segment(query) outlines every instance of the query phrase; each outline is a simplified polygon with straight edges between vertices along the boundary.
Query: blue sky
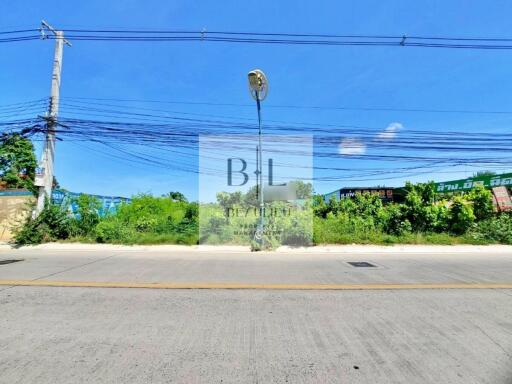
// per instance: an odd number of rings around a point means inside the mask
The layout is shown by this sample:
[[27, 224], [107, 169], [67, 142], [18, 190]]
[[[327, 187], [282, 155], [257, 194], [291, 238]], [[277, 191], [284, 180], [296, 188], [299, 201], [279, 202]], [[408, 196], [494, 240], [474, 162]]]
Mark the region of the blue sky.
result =
[[[72, 48], [65, 48], [61, 92], [62, 97], [116, 98], [144, 100], [221, 102], [246, 105], [237, 107], [129, 102], [131, 108], [156, 108], [181, 112], [255, 118], [255, 110], [247, 90], [246, 74], [250, 69], [263, 68], [271, 82], [270, 94], [263, 104], [264, 119], [332, 125], [355, 125], [375, 128], [375, 136], [392, 131], [391, 139], [410, 129], [417, 130], [475, 132], [509, 132], [512, 114], [477, 114], [295, 109], [276, 108], [272, 106], [286, 105], [484, 110], [512, 110], [510, 93], [512, 89], [512, 54], [508, 51], [453, 50], [383, 47], [337, 47], [245, 45], [230, 45], [219, 43], [127, 43], [75, 41]], [[512, 11], [512, 3], [507, 1], [359, 1], [355, 2], [313, 1], [109, 1], [90, 0], [86, 2], [17, 0], [3, 2], [0, 17], [0, 30], [38, 27], [42, 18], [59, 28], [114, 28], [215, 30], [300, 33], [512, 37], [509, 15]], [[96, 152], [93, 145], [84, 146], [66, 141], [57, 143], [56, 175], [63, 187], [76, 192], [126, 196], [141, 192], [159, 194], [174, 190], [183, 191], [191, 199], [197, 199], [198, 180], [195, 174], [125, 162]], [[53, 47], [52, 40], [0, 45], [0, 105], [42, 98], [49, 95]], [[321, 166], [332, 164], [354, 168], [350, 174], [337, 173], [339, 180], [315, 182], [315, 190], [324, 193], [342, 186], [377, 185], [401, 186], [404, 181], [449, 180], [471, 175], [475, 168], [452, 167], [418, 175], [385, 174], [370, 181], [358, 181], [352, 174], [369, 167], [406, 167], [412, 164], [356, 160], [338, 153], [338, 158], [315, 158], [315, 164]], [[350, 139], [362, 144], [364, 154], [372, 151], [371, 145], [358, 138], [340, 136], [339, 141]], [[60, 116], [90, 118], [79, 114], [63, 105]], [[388, 150], [387, 155], [400, 154], [400, 150]], [[317, 171], [316, 176], [327, 176], [328, 172]]]

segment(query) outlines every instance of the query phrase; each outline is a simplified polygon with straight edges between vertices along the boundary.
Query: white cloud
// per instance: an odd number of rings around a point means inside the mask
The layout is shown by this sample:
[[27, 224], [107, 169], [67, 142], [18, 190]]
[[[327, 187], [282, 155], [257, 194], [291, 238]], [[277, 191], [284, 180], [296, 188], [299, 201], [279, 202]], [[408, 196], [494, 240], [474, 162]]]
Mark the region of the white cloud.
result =
[[353, 155], [360, 155], [366, 153], [366, 144], [355, 138], [345, 138], [340, 142], [338, 150], [339, 154], [348, 156]]
[[396, 137], [397, 133], [398, 130], [403, 128], [402, 124], [397, 122], [393, 122], [388, 125], [384, 130], [376, 135], [376, 139], [379, 140], [391, 140]]

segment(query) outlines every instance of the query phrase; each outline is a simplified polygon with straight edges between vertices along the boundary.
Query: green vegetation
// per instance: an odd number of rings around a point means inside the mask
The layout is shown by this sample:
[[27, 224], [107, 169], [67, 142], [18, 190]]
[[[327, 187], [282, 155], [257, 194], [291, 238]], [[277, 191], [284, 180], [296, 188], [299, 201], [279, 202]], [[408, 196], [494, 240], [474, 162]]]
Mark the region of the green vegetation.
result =
[[19, 227], [15, 232], [15, 244], [18, 245], [37, 244], [45, 242], [55, 241], [69, 238], [71, 234], [71, 220], [65, 211], [61, 210], [61, 208], [46, 201], [43, 209], [39, 216], [35, 219], [30, 216], [28, 216], [24, 224]]
[[35, 193], [37, 188], [34, 185], [34, 180], [37, 163], [34, 152], [34, 148], [32, 142], [28, 139], [17, 133], [3, 134], [0, 138], [0, 182], [4, 188], [23, 188]]
[[130, 204], [122, 204], [115, 214], [107, 216], [100, 221], [91, 233], [91, 237], [98, 242], [128, 244], [154, 244], [162, 243], [185, 244], [196, 244], [198, 237], [198, 228], [197, 221], [198, 211], [197, 204], [184, 201], [176, 201], [169, 197], [155, 197], [148, 195], [140, 195], [133, 198]]
[[407, 184], [405, 201], [401, 204], [392, 203], [384, 206], [376, 195], [358, 195], [352, 200], [344, 199], [337, 202], [334, 198], [326, 204], [320, 196], [314, 200], [315, 219], [314, 224], [314, 244], [327, 244], [331, 243], [346, 244], [356, 243], [361, 244], [418, 244], [422, 243], [435, 244], [480, 244], [499, 243], [512, 244], [512, 216], [506, 213], [498, 214], [494, 212], [491, 192], [479, 185], [466, 194], [442, 195], [443, 200], [437, 200], [440, 196], [435, 193], [434, 182], [415, 184]]
[[[279, 245], [338, 244], [480, 244], [498, 243], [512, 244], [512, 216], [507, 213], [494, 213], [491, 192], [479, 185], [468, 193], [449, 195], [435, 194], [433, 182], [421, 184], [407, 184], [404, 202], [384, 205], [376, 194], [358, 194], [354, 199], [332, 200], [326, 203], [321, 196], [314, 196], [312, 200], [304, 200], [301, 206], [291, 207], [287, 202], [277, 202], [267, 205], [266, 211], [287, 212], [287, 214], [266, 216], [266, 227], [270, 234], [265, 234], [265, 242], [270, 249]], [[130, 203], [122, 204], [115, 213], [104, 217], [98, 217], [99, 202], [91, 196], [81, 195], [76, 201], [78, 208], [77, 215], [73, 216], [68, 211], [47, 203], [42, 214], [36, 219], [29, 218], [17, 231], [15, 242], [20, 245], [60, 240], [126, 244], [198, 244], [250, 244], [254, 246], [252, 239], [258, 221], [256, 191], [250, 190], [246, 193], [218, 193], [217, 202], [200, 206], [196, 203], [190, 202], [177, 191], [161, 197], [142, 195], [134, 197]], [[305, 188], [304, 198], [311, 192]]]
[[[251, 245], [252, 250], [260, 250], [260, 245], [254, 237], [259, 221], [259, 201], [256, 187], [252, 187], [245, 193], [237, 192], [231, 193], [223, 192], [217, 193], [217, 203], [202, 204], [200, 208], [199, 223], [200, 244], [236, 244]], [[312, 212], [310, 200], [312, 190], [311, 185], [300, 181], [293, 181], [293, 186], [300, 200], [293, 203], [285, 201], [274, 201], [265, 205], [265, 232], [263, 236], [263, 244], [266, 249], [271, 249], [281, 245], [312, 245]]]
[[155, 197], [147, 195], [140, 195], [133, 198], [131, 204], [122, 204], [115, 214], [100, 218], [98, 214], [99, 202], [93, 196], [81, 195], [76, 201], [78, 208], [78, 214], [74, 216], [60, 207], [47, 202], [43, 211], [35, 220], [29, 217], [17, 231], [14, 240], [17, 245], [36, 244], [47, 241], [66, 240], [122, 244], [157, 244], [161, 243], [184, 244], [196, 244], [198, 236], [197, 215], [197, 204], [184, 201], [176, 201], [168, 197]]

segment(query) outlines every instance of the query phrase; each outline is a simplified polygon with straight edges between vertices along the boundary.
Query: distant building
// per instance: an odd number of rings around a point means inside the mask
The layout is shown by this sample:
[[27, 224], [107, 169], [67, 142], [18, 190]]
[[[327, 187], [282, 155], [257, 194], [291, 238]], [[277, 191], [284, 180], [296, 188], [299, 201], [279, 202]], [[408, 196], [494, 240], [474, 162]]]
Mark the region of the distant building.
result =
[[388, 202], [395, 201], [395, 195], [397, 188], [389, 187], [351, 187], [349, 188], [342, 188], [326, 194], [323, 196], [325, 202], [329, 202], [332, 197], [338, 200], [349, 198], [354, 198], [358, 194], [362, 194], [367, 193], [374, 194], [378, 195], [383, 202]]
[[[477, 176], [464, 179], [433, 183], [436, 193], [442, 193], [465, 192], [469, 191], [477, 185], [482, 185], [488, 189], [492, 189], [496, 187], [505, 187], [508, 189], [512, 188], [512, 173], [506, 173], [502, 174]], [[406, 192], [404, 187], [352, 187], [348, 188], [342, 188], [323, 195], [325, 203], [333, 197], [337, 200], [348, 198], [354, 198], [357, 194], [366, 193], [378, 194], [381, 199], [384, 203], [389, 202], [401, 202], [405, 199]]]

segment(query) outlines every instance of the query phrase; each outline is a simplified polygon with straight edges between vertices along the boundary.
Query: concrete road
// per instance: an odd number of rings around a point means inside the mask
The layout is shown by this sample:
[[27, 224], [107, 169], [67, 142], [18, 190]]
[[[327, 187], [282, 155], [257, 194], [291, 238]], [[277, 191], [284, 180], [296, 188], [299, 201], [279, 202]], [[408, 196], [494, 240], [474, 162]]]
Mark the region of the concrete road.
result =
[[[129, 251], [121, 249], [72, 250], [40, 249], [0, 250], [0, 259], [24, 259], [19, 262], [0, 266], [0, 383], [363, 383], [512, 383], [512, 289], [487, 289], [488, 284], [512, 284], [512, 252], [474, 252], [427, 254], [396, 253], [380, 254], [303, 253], [259, 254], [228, 252], [182, 252], [161, 250]], [[158, 289], [89, 287], [86, 283], [104, 283], [123, 282], [125, 287], [138, 283], [220, 284], [284, 285], [300, 286], [302, 290], [288, 289]], [[78, 287], [38, 286], [18, 286], [16, 281], [29, 285], [74, 282]], [[348, 261], [367, 261], [377, 266], [372, 268], [354, 268]], [[393, 284], [394, 289], [374, 289], [376, 285]], [[330, 290], [312, 289], [318, 285], [333, 286]], [[416, 289], [399, 289], [406, 284], [419, 285]], [[454, 285], [473, 287], [469, 289], [447, 289]], [[446, 288], [428, 289], [433, 282]], [[357, 289], [337, 289], [355, 285]]]

